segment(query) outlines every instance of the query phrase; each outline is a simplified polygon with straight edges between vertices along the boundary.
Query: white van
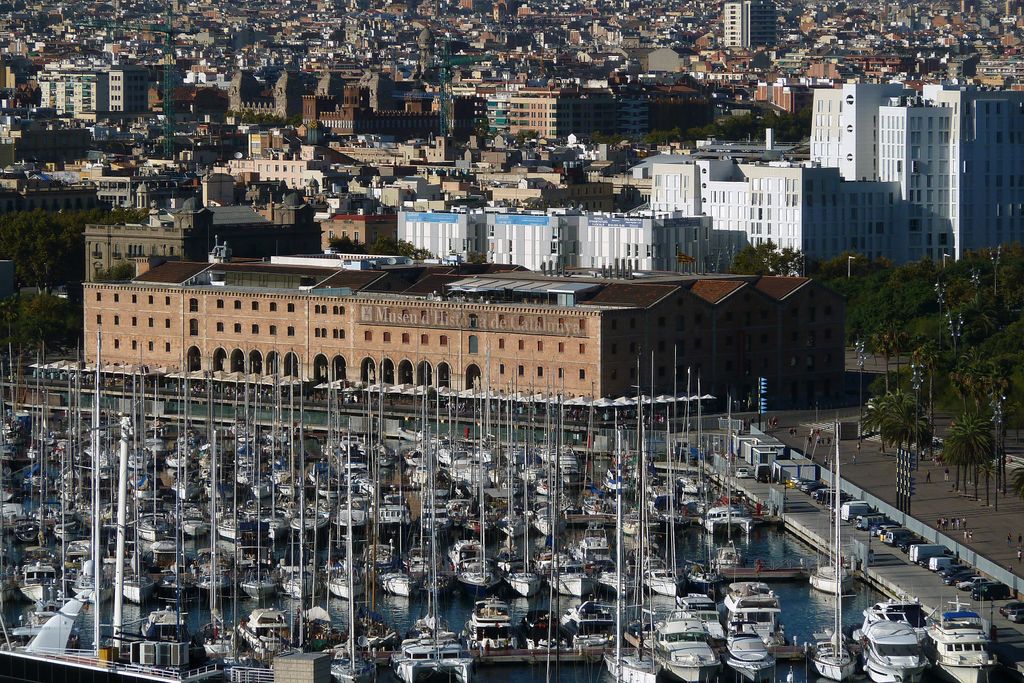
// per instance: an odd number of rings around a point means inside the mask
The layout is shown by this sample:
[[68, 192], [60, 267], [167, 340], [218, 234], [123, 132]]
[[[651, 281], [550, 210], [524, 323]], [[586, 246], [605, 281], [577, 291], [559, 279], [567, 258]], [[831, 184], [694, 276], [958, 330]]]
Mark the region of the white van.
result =
[[956, 560], [952, 557], [947, 555], [937, 556], [929, 558], [928, 563], [928, 569], [933, 572], [937, 572], [954, 564]]
[[856, 500], [843, 503], [840, 509], [840, 516], [843, 521], [849, 521], [857, 518], [857, 516], [873, 512], [873, 508], [867, 503], [863, 501]]
[[909, 557], [910, 561], [920, 565], [927, 566], [930, 559], [951, 554], [949, 550], [945, 545], [939, 544], [916, 544], [909, 547]]

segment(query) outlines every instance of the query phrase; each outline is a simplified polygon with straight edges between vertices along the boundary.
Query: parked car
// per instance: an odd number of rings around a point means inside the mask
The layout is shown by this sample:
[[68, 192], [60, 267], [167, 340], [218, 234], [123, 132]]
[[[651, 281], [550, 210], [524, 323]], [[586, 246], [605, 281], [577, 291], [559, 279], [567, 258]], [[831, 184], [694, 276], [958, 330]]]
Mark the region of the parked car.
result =
[[971, 571], [968, 567], [962, 564], [957, 563], [938, 570], [937, 574], [943, 579], [952, 574]]
[[972, 600], [978, 601], [1007, 599], [1012, 595], [1009, 586], [1000, 582], [994, 581], [984, 581], [975, 585], [971, 593]]
[[738, 479], [747, 479], [752, 478], [752, 474], [749, 468], [745, 467], [739, 467], [735, 469], [735, 474], [734, 476]]
[[958, 590], [970, 592], [979, 584], [988, 580], [982, 576], [974, 574], [966, 577], [957, 583], [956, 582], [956, 587]]
[[899, 541], [897, 546], [902, 553], [909, 555], [910, 549], [912, 546], [920, 544], [924, 542], [924, 539], [911, 532], [909, 536]]
[[862, 515], [858, 518], [856, 526], [857, 530], [866, 530], [870, 531], [871, 527], [874, 526], [891, 521], [885, 515], [878, 513]]
[[868, 529], [869, 535], [877, 537], [881, 540], [884, 538], [886, 532], [892, 529], [899, 528], [899, 524], [895, 523], [890, 520], [874, 524]]
[[952, 572], [944, 576], [943, 579], [944, 584], [948, 586], [954, 586], [966, 578], [975, 576], [974, 571], [971, 569], [966, 567], [959, 571]]
[[1006, 617], [1010, 622], [1015, 623], [1024, 623], [1024, 606], [1022, 606], [1007, 612]]
[[825, 488], [825, 485], [821, 482], [817, 480], [809, 480], [805, 479], [800, 482], [797, 487], [802, 492], [809, 494], [813, 494], [814, 491]]
[[1021, 609], [1024, 609], [1024, 602], [1020, 601], [1011, 601], [998, 608], [999, 613], [1005, 617], [1010, 617], [1010, 612]]

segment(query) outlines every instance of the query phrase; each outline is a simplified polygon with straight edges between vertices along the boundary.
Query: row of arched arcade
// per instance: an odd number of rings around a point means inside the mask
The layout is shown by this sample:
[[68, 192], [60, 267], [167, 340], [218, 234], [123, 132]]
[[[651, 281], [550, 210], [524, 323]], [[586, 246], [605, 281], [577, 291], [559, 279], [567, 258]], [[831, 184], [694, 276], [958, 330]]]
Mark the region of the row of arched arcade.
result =
[[[324, 354], [317, 354], [308, 369], [304, 369], [298, 355], [293, 352], [280, 353], [276, 351], [262, 352], [256, 349], [246, 352], [240, 349], [229, 350], [217, 347], [206, 363], [200, 348], [193, 346], [187, 350], [186, 357], [187, 370], [191, 372], [203, 370], [273, 375], [278, 374], [291, 377], [306, 377], [318, 382], [327, 382], [340, 380], [359, 381], [365, 384], [404, 384], [453, 388], [452, 369], [448, 362], [442, 361], [435, 364], [425, 360], [413, 361], [406, 359], [396, 361], [390, 358], [377, 359], [368, 356], [361, 359], [356, 368], [357, 372], [350, 376], [348, 360], [340, 354], [329, 357]], [[475, 364], [470, 364], [465, 368], [462, 388], [478, 387], [481, 377], [481, 369]]]

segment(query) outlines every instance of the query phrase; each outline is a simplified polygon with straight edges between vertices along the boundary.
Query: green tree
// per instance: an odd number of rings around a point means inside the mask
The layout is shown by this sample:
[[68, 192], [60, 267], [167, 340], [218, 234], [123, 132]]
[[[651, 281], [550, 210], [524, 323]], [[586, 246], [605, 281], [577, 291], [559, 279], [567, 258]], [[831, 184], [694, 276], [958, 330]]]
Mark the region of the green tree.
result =
[[351, 238], [346, 235], [341, 237], [332, 238], [329, 243], [331, 248], [338, 253], [345, 254], [365, 254], [366, 250], [363, 245], [353, 242]]
[[780, 249], [772, 240], [756, 245], [748, 245], [736, 255], [729, 271], [736, 274], [757, 275], [798, 275], [801, 270], [803, 256], [800, 252], [788, 247]]
[[24, 347], [36, 347], [40, 344], [55, 346], [73, 344], [81, 335], [81, 307], [71, 303], [66, 299], [44, 293], [36, 295], [20, 295], [5, 302], [0, 311], [0, 335], [6, 335], [2, 342]]
[[418, 260], [432, 258], [432, 254], [427, 249], [420, 249], [410, 242], [385, 235], [380, 235], [367, 249], [367, 254], [380, 255], [403, 256]]
[[93, 278], [94, 281], [101, 282], [120, 281], [129, 280], [135, 277], [136, 270], [134, 263], [123, 261], [115, 264], [108, 269], [97, 272]]

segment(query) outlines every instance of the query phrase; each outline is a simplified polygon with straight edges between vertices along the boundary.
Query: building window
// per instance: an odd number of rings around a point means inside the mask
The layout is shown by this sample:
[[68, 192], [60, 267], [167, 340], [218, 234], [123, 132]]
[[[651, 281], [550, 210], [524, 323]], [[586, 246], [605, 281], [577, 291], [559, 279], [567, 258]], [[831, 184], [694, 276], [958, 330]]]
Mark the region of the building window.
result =
[[154, 328], [154, 319], [152, 318], [148, 318], [148, 327], [152, 328], [153, 326]]
[[133, 316], [132, 315], [131, 321], [131, 325], [134, 327], [138, 326], [137, 325], [137, 317]]
[[114, 340], [114, 347], [115, 349], [119, 349], [120, 345], [120, 340], [116, 338]]
[[423, 345], [427, 345], [428, 343], [428, 335], [426, 334], [421, 334], [420, 339], [420, 344]]
[[470, 335], [468, 339], [468, 352], [471, 354], [478, 354], [478, 337], [475, 335]]
[[97, 325], [101, 325], [102, 323], [102, 315], [98, 314], [96, 316], [96, 323]]
[[292, 326], [288, 326], [286, 330], [286, 335], [289, 337], [294, 337], [295, 335], [295, 328]]
[[137, 295], [133, 294], [131, 297], [131, 302], [132, 304], [136, 304], [137, 302]]
[[166, 344], [165, 342], [165, 353], [170, 353], [171, 351], [171, 345], [168, 341]]
[[564, 377], [563, 368], [559, 367], [558, 369], [557, 367], [557, 377], [558, 379], [562, 379]]
[[136, 340], [132, 340], [131, 343], [131, 349], [133, 350], [137, 350], [137, 342]]
[[199, 321], [196, 319], [189, 319], [189, 336], [198, 336], [199, 332]]
[[276, 325], [270, 325], [269, 328], [269, 334], [272, 336], [276, 336], [277, 332], [277, 328]]
[[295, 308], [294, 303], [288, 303], [287, 306], [287, 312], [289, 313], [293, 313], [295, 312]]
[[518, 350], [522, 351], [525, 350], [525, 344], [524, 340], [520, 339], [519, 341], [518, 339]]
[[235, 310], [241, 310], [242, 306], [241, 301], [236, 299], [237, 300], [234, 300], [233, 306]]
[[269, 307], [270, 312], [276, 312], [277, 310], [277, 306], [276, 302], [270, 302]]
[[199, 308], [199, 303], [197, 298], [189, 298], [189, 312], [198, 312]]
[[119, 294], [115, 293], [114, 296], [114, 302], [117, 303], [119, 302]]
[[217, 322], [216, 325], [216, 331], [219, 332], [223, 332], [224, 330], [224, 323], [222, 322]]
[[503, 364], [499, 364], [499, 374], [504, 376], [505, 372], [505, 365], [502, 363]]
[[389, 332], [384, 332], [383, 335], [383, 342], [386, 343], [390, 343], [391, 341], [391, 333]]
[[559, 342], [558, 345], [558, 351], [559, 353], [563, 353], [564, 351], [564, 344], [563, 342]]
[[119, 315], [115, 315], [114, 318], [114, 324], [115, 326], [119, 326]]
[[538, 352], [542, 352], [543, 350], [543, 341], [539, 340], [536, 343]]
[[255, 300], [251, 302], [251, 308], [254, 312], [259, 310], [259, 302]]
[[165, 304], [166, 306], [170, 306], [171, 302], [171, 300], [169, 296], [166, 296], [165, 299]]
[[223, 309], [224, 307], [224, 300], [222, 299], [217, 299], [216, 302], [216, 308], [219, 309]]
[[580, 342], [579, 347], [579, 354], [581, 355], [585, 354], [586, 348], [585, 344]]
[[150, 341], [148, 343], [148, 351], [152, 352], [153, 350], [154, 352], [154, 342]]
[[447, 335], [440, 335], [439, 342], [440, 346], [444, 347], [448, 345], [448, 339]]
[[241, 334], [242, 328], [240, 323], [235, 323], [233, 326], [233, 330], [235, 334]]
[[148, 298], [148, 304], [152, 305], [154, 302], [154, 297], [151, 295], [149, 295]]
[[102, 301], [102, 293], [100, 292], [96, 292], [96, 296], [95, 298], [97, 302]]
[[523, 376], [525, 375], [525, 369], [523, 365], [519, 365], [517, 369], [518, 376], [522, 377]]
[[259, 325], [254, 323], [251, 327], [252, 334], [259, 334]]
[[469, 314], [469, 329], [478, 329], [478, 316], [475, 314]]
[[505, 347], [505, 339], [503, 338], [499, 338], [498, 343], [498, 348], [500, 349], [504, 349]]
[[537, 366], [537, 375], [538, 379], [543, 377], [543, 372], [544, 370], [542, 366]]
[[410, 342], [410, 335], [407, 333], [402, 333], [402, 337], [401, 337], [403, 345], [404, 344], [409, 344]]
[[583, 382], [586, 378], [586, 373], [585, 369], [580, 369], [578, 375], [579, 373], [579, 380]]
[[364, 341], [372, 341], [372, 331], [368, 330], [364, 331]]

